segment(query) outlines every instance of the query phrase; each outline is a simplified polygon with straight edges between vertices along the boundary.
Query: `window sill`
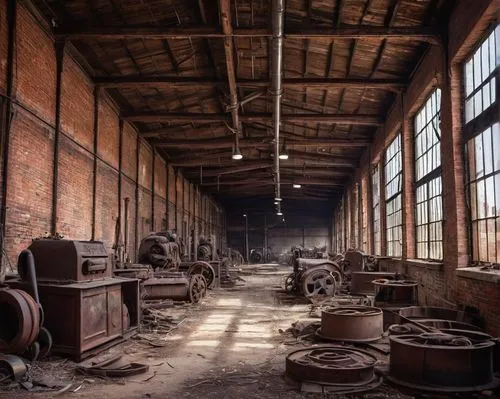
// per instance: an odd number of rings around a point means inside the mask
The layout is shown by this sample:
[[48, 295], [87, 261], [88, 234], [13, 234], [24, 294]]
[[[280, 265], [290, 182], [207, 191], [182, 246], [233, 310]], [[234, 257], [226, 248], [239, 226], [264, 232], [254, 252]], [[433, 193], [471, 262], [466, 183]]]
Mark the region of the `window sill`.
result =
[[437, 261], [429, 261], [417, 259], [408, 259], [404, 261], [406, 265], [412, 267], [424, 268], [426, 269], [440, 271], [443, 269], [443, 262]]
[[456, 269], [457, 276], [467, 278], [500, 284], [500, 270], [481, 270], [481, 267], [466, 267], [464, 268], [460, 268]]

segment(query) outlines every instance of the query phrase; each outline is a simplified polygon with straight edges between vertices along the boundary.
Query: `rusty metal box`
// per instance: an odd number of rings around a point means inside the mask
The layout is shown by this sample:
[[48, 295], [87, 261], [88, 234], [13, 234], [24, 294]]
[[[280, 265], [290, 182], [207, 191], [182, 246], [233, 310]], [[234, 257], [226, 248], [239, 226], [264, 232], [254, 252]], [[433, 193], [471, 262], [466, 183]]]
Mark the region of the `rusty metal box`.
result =
[[[40, 299], [45, 315], [45, 321], [44, 325], [52, 335], [54, 343], [52, 351], [56, 353], [67, 354], [78, 361], [118, 343], [137, 331], [140, 320], [139, 289], [139, 280], [123, 278], [111, 278], [106, 280], [67, 284], [39, 283], [38, 287]], [[27, 284], [21, 281], [8, 283], [13, 287], [29, 290]]]
[[112, 277], [112, 270], [106, 249], [103, 243], [99, 241], [79, 241], [59, 239], [39, 239], [33, 241], [29, 248], [33, 254], [35, 262], [37, 277], [39, 281], [51, 281], [78, 282], [98, 280]]

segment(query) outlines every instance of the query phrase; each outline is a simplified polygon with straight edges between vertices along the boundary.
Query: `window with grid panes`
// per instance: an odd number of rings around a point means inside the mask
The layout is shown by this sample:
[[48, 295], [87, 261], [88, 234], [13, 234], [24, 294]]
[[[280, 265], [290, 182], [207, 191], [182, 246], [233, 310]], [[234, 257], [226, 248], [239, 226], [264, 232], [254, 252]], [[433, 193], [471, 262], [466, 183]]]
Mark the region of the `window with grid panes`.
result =
[[415, 194], [416, 202], [416, 254], [419, 259], [441, 260], [443, 256], [442, 229], [442, 190], [440, 141], [441, 137], [440, 124], [440, 109], [441, 93], [440, 89], [436, 89], [430, 96], [415, 117], [414, 121], [415, 139], [415, 180], [416, 190]]
[[384, 171], [385, 179], [386, 219], [386, 234], [387, 256], [402, 257], [402, 163], [401, 140], [401, 134], [398, 134], [386, 150]]
[[376, 164], [372, 171], [372, 196], [373, 218], [373, 225], [374, 247], [374, 255], [381, 255], [381, 230], [380, 207], [380, 177], [379, 164]]
[[465, 128], [467, 143], [466, 149], [468, 165], [468, 188], [471, 216], [472, 261], [483, 262], [500, 264], [500, 120], [498, 109], [497, 92], [499, 84], [500, 48], [500, 26], [497, 26], [486, 38], [475, 52], [466, 62], [464, 67], [465, 99]]

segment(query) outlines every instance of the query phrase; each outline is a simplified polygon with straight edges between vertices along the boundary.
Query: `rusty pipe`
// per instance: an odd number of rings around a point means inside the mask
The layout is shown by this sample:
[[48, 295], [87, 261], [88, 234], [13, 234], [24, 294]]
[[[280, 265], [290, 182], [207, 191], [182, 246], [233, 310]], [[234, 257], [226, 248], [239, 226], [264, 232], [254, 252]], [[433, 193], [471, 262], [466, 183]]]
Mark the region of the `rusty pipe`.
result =
[[276, 198], [281, 198], [280, 185], [279, 154], [280, 145], [279, 141], [281, 116], [282, 77], [283, 47], [284, 0], [273, 0], [272, 7], [272, 27], [271, 50], [271, 72], [270, 70], [271, 84], [270, 93], [272, 97], [273, 105], [273, 120], [274, 142], [274, 160], [275, 186], [276, 184], [275, 192]]

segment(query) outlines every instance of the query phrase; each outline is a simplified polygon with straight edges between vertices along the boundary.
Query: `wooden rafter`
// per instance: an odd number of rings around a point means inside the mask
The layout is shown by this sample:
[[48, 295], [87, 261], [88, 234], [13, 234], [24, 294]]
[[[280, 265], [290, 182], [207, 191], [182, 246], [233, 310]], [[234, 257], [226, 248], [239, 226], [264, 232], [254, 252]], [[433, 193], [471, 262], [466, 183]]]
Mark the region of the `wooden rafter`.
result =
[[[203, 25], [174, 27], [150, 26], [110, 26], [75, 28], [69, 28], [65, 29], [57, 28], [54, 31], [56, 38], [63, 38], [67, 40], [106, 40], [139, 39], [161, 40], [166, 39], [211, 38], [240, 37], [271, 37], [271, 32], [266, 28], [235, 28], [230, 34], [222, 32], [219, 27], [212, 27]], [[328, 39], [332, 38], [339, 39], [368, 39], [379, 40], [388, 39], [400, 41], [421, 41], [439, 44], [442, 38], [436, 29], [427, 27], [405, 27], [389, 28], [374, 26], [343, 26], [336, 28], [290, 28], [284, 32], [284, 39]]]
[[[190, 150], [205, 149], [232, 148], [233, 142], [232, 138], [226, 135], [214, 138], [202, 139], [180, 140], [167, 140], [155, 141], [156, 146], [162, 148], [173, 148]], [[364, 147], [370, 144], [370, 140], [362, 139], [317, 139], [297, 140], [287, 139], [287, 147], [291, 148], [300, 147], [332, 147], [339, 148]], [[272, 144], [272, 137], [264, 137], [262, 138], [247, 138], [240, 140], [240, 148], [269, 148]]]
[[[227, 82], [218, 79], [206, 78], [161, 76], [148, 76], [133, 75], [129, 76], [95, 77], [94, 80], [95, 84], [105, 89], [114, 88], [141, 88], [154, 87], [161, 88], [184, 87], [203, 88], [222, 87], [227, 85]], [[342, 88], [366, 88], [390, 90], [399, 90], [407, 86], [406, 80], [396, 79], [370, 79], [348, 78], [330, 78], [327, 76], [324, 78], [293, 78], [283, 79], [282, 85], [288, 88], [323, 88], [328, 87], [329, 89]], [[266, 80], [258, 79], [241, 79], [235, 82], [238, 87], [249, 88], [267, 87], [271, 84]], [[328, 69], [330, 72], [332, 60]]]
[[[159, 123], [176, 122], [215, 122], [228, 121], [228, 115], [219, 113], [181, 113], [147, 112], [135, 113], [122, 116], [122, 119], [131, 122], [141, 122], [150, 123], [155, 122]], [[375, 115], [347, 114], [283, 114], [281, 118], [283, 122], [303, 122], [326, 123], [331, 123], [351, 125], [360, 125], [379, 126], [383, 124], [383, 120], [379, 116]], [[249, 123], [256, 122], [272, 121], [272, 113], [251, 113], [239, 116], [240, 121]]]

